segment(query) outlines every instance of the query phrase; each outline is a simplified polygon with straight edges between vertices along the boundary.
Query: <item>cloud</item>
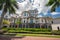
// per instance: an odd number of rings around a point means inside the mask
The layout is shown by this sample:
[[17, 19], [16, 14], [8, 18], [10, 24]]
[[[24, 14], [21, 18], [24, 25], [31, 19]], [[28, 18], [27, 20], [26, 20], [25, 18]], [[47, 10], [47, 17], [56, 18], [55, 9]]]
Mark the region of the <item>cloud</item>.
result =
[[51, 15], [55, 15], [60, 14], [60, 12], [52, 12]]
[[38, 15], [37, 17], [44, 17], [42, 15]]
[[[30, 1], [28, 0], [26, 0], [20, 3], [21, 2], [18, 2], [19, 8], [19, 10], [20, 12], [30, 10], [37, 8], [38, 9], [38, 13], [42, 12], [45, 13], [48, 9], [47, 8], [49, 7], [44, 6], [47, 4], [48, 0], [34, 0], [34, 2], [30, 3]], [[17, 0], [17, 1], [18, 1], [19, 0]], [[32, 6], [32, 4], [33, 4], [33, 5]]]

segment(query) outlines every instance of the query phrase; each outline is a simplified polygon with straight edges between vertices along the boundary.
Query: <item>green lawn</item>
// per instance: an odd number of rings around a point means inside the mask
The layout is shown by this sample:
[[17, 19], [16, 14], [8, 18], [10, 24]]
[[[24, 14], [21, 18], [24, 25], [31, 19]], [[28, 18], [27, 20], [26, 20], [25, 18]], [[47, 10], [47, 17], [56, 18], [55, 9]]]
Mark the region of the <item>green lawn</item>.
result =
[[32, 36], [43, 37], [51, 37], [56, 38], [60, 38], [60, 35], [53, 35], [41, 34], [16, 34], [16, 36]]
[[25, 36], [29, 36], [40, 37], [47, 37], [56, 38], [60, 38], [60, 35], [55, 35], [43, 34], [30, 34], [26, 33], [28, 34], [22, 33], [12, 33], [14, 34], [10, 33], [6, 33], [3, 35], [13, 36], [20, 37]]

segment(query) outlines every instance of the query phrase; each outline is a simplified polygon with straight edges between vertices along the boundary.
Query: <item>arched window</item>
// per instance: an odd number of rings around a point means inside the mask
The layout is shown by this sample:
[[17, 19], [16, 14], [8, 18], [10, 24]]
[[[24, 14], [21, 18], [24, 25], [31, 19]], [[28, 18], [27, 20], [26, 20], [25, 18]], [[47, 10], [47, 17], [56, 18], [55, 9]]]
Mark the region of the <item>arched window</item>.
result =
[[22, 15], [27, 16], [28, 16], [28, 13], [25, 13]]

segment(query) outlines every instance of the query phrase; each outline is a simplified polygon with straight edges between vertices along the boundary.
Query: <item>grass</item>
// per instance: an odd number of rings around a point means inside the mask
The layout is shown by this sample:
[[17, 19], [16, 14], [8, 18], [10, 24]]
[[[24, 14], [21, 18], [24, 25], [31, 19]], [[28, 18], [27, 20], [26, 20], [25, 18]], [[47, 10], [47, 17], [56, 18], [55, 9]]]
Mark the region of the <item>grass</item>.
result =
[[29, 36], [40, 37], [47, 37], [56, 38], [60, 38], [60, 35], [53, 35], [41, 34], [16, 34], [16, 36]]
[[[24, 36], [33, 36], [33, 37], [49, 37], [49, 38], [60, 38], [60, 35], [49, 35], [49, 34], [25, 34], [25, 33], [14, 33], [12, 34], [12, 33], [6, 33], [5, 35], [7, 35], [7, 36], [24, 37]], [[15, 35], [14, 35], [15, 34]]]
[[[24, 29], [18, 28], [4, 28], [1, 30], [7, 31], [7, 34], [4, 35], [10, 35], [16, 34], [13, 36], [20, 36], [18, 37], [23, 36], [31, 36], [44, 37], [51, 37], [56, 38], [60, 38], [60, 35], [51, 35], [52, 33], [50, 30], [51, 29], [46, 29], [34, 28], [22, 28]], [[58, 33], [60, 34], [60, 31], [53, 31], [53, 33]], [[11, 33], [12, 34], [10, 34], [10, 33]]]

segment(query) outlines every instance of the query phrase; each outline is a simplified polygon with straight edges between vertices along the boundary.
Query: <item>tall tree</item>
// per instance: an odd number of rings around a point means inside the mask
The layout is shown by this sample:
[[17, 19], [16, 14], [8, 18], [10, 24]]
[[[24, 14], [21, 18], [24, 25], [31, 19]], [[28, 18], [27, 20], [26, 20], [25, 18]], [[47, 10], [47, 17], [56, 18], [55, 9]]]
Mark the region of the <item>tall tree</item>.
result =
[[49, 6], [53, 5], [51, 9], [51, 12], [55, 11], [55, 8], [60, 6], [60, 0], [49, 0], [49, 2], [45, 5], [47, 6]]
[[9, 13], [9, 14], [17, 12], [16, 11], [17, 8], [18, 10], [18, 6], [16, 0], [0, 0], [0, 10], [2, 10], [2, 12], [0, 20], [0, 28], [2, 28], [2, 24], [4, 24], [2, 22], [4, 18], [4, 16], [8, 11]]

